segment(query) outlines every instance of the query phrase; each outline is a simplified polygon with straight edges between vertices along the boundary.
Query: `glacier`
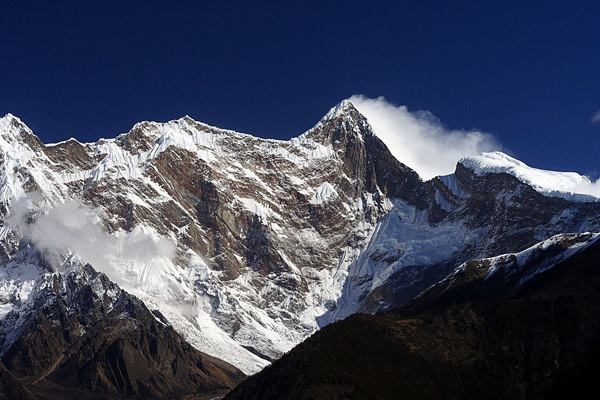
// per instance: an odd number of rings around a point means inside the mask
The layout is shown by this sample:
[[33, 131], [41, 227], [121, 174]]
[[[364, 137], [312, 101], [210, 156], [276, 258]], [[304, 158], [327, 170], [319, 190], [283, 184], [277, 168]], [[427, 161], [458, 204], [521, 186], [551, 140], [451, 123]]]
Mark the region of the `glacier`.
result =
[[[91, 264], [124, 289], [161, 314], [195, 348], [231, 363], [249, 375], [257, 372], [323, 326], [356, 312], [382, 310], [433, 285], [466, 261], [523, 250], [560, 232], [598, 231], [597, 198], [568, 191], [587, 180], [579, 175], [535, 170], [500, 152], [460, 159], [455, 173], [425, 181], [394, 157], [349, 100], [331, 109], [312, 129], [288, 141], [265, 139], [210, 126], [186, 117], [165, 123], [139, 122], [128, 133], [93, 143], [81, 143], [74, 139], [45, 146], [21, 120], [11, 114], [0, 119], [0, 260], [0, 320], [14, 310], [26, 311], [30, 295], [47, 274], [62, 273], [69, 259]], [[23, 240], [36, 246], [39, 253], [18, 253]], [[535, 203], [544, 209], [532, 217], [526, 208]]]

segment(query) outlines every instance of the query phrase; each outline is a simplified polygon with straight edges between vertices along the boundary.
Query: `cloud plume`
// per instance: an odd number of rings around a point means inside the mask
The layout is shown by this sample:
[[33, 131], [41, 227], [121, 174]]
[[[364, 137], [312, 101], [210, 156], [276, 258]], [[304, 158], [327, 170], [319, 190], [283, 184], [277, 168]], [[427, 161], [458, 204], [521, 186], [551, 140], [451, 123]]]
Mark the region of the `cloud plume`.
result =
[[462, 157], [480, 154], [482, 152], [499, 150], [503, 148], [493, 135], [477, 131], [451, 130], [444, 127], [437, 118], [427, 111], [410, 112], [405, 106], [396, 106], [388, 102], [382, 97], [373, 99], [360, 95], [354, 95], [349, 99], [362, 114], [367, 118], [375, 133], [388, 147], [393, 155], [401, 162], [413, 169], [425, 180], [441, 175], [453, 173], [457, 162]]
[[[394, 106], [381, 97], [373, 99], [360, 95], [354, 95], [349, 99], [360, 112], [367, 118], [375, 133], [388, 147], [393, 155], [401, 162], [415, 170], [423, 179], [427, 180], [439, 175], [446, 175], [454, 172], [457, 161], [464, 157], [477, 155], [483, 152], [502, 150], [502, 146], [493, 135], [475, 130], [450, 130], [443, 126], [439, 120], [428, 111], [411, 112], [404, 106]], [[548, 187], [549, 182], [543, 181], [537, 182], [537, 187], [543, 187], [546, 194], [554, 191], [566, 193], [577, 193], [600, 197], [600, 180], [595, 180], [585, 177], [585, 179], [565, 179], [552, 187]], [[537, 170], [533, 176], [554, 176], [554, 172]], [[600, 124], [600, 110], [592, 116], [592, 123]]]

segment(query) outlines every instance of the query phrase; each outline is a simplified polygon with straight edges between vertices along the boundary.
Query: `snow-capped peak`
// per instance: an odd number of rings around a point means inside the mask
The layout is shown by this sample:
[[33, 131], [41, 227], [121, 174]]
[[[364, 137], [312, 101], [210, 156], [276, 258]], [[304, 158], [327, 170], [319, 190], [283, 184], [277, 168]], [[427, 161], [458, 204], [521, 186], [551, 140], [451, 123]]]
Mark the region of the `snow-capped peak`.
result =
[[24, 125], [24, 123], [16, 116], [11, 113], [7, 113], [2, 117], [0, 119], [1, 122], [5, 122], [16, 121], [19, 123]]
[[320, 122], [332, 120], [355, 108], [351, 101], [347, 99], [345, 99], [329, 110], [327, 114], [322, 118]]
[[593, 202], [600, 201], [598, 195], [599, 189], [586, 177], [574, 172], [561, 172], [538, 169], [529, 166], [522, 162], [499, 151], [493, 152], [484, 152], [477, 156], [472, 156], [463, 158], [458, 162], [462, 165], [474, 171], [479, 176], [491, 173], [505, 173], [513, 176], [532, 187], [539, 192], [547, 196], [564, 198], [572, 201], [589, 202]]
[[0, 132], [10, 135], [19, 136], [22, 131], [24, 130], [31, 134], [32, 134], [31, 130], [17, 117], [12, 114], [7, 113], [4, 117], [0, 118]]
[[0, 118], [0, 120], [6, 120], [4, 119], [8, 120], [11, 119], [16, 118], [13, 114], [9, 113], [6, 113], [4, 117]]

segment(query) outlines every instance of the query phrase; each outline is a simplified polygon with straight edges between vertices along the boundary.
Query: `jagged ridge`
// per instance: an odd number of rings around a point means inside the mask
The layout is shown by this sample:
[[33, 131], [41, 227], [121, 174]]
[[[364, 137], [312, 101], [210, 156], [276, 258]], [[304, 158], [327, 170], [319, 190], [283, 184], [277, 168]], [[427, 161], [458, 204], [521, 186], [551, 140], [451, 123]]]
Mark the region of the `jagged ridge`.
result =
[[[187, 117], [164, 124], [143, 122], [118, 138], [83, 144], [73, 140], [46, 146], [16, 117], [6, 116], [0, 123], [1, 212], [3, 226], [0, 236], [3, 264], [12, 258], [21, 237], [5, 221], [13, 205], [29, 193], [39, 192], [51, 207], [74, 199], [97, 210], [102, 230], [112, 236], [115, 248], [124, 249], [131, 243], [145, 243], [150, 251], [140, 254], [114, 256], [105, 272], [126, 290], [140, 297], [152, 309], [157, 309], [193, 346], [233, 363], [248, 373], [257, 371], [322, 326], [359, 311], [377, 312], [402, 305], [467, 261], [519, 251], [559, 233], [598, 231], [598, 203], [576, 202], [545, 196], [514, 176], [504, 173], [481, 174], [459, 162], [455, 174], [422, 182], [416, 173], [397, 161], [373, 133], [368, 122], [347, 100], [330, 111], [315, 127], [291, 141], [266, 140], [201, 124]], [[173, 243], [174, 253], [161, 251], [164, 241]], [[6, 308], [15, 302], [7, 299]]]
[[[594, 373], [600, 349], [600, 299], [598, 289], [600, 282], [600, 244], [596, 241], [578, 252], [535, 276], [517, 288], [509, 282], [496, 285], [496, 291], [485, 293], [483, 281], [471, 281], [470, 298], [463, 295], [432, 298], [427, 296], [416, 300], [410, 307], [379, 315], [358, 314], [324, 328], [269, 367], [249, 378], [224, 398], [229, 399], [333, 399], [342, 398], [365, 399], [379, 398], [408, 399], [422, 398], [431, 399], [556, 399], [570, 396], [584, 397], [596, 386]], [[539, 260], [535, 256], [520, 266], [527, 271], [537, 270]]]
[[[75, 397], [90, 398], [112, 396], [127, 398], [153, 399], [213, 396], [224, 393], [240, 381], [244, 375], [232, 366], [199, 352], [186, 343], [160, 315], [154, 316], [141, 301], [123, 291], [103, 274], [90, 267], [72, 261], [62, 267], [63, 273], [44, 271], [30, 264], [20, 267], [38, 270], [37, 285], [29, 295], [30, 299], [8, 313], [2, 321], [1, 332], [11, 332], [13, 341], [2, 340], [4, 347], [1, 354], [2, 364], [38, 397], [45, 399], [67, 399]], [[20, 268], [13, 263], [9, 268]]]

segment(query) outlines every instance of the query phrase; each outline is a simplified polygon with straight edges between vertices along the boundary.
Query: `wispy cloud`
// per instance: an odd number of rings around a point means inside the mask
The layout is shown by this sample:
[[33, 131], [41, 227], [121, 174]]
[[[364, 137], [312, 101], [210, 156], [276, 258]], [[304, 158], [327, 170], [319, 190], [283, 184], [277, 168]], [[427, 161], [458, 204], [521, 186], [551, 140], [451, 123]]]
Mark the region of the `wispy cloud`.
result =
[[600, 111], [596, 111], [591, 117], [591, 123], [595, 125], [600, 125]]
[[115, 268], [133, 260], [139, 263], [147, 263], [157, 258], [166, 257], [170, 259], [174, 256], [175, 248], [173, 243], [143, 230], [140, 226], [130, 232], [106, 233], [102, 227], [102, 218], [98, 212], [76, 201], [71, 201], [51, 207], [38, 192], [12, 201], [10, 215], [7, 220], [10, 227], [35, 246], [51, 266], [59, 268], [69, 254], [75, 254], [84, 262], [105, 273], [113, 280], [120, 280]]
[[375, 133], [388, 147], [392, 153], [397, 159], [417, 172], [423, 179], [427, 180], [439, 175], [445, 175], [454, 172], [457, 161], [463, 157], [480, 154], [481, 152], [501, 150], [502, 146], [492, 134], [471, 130], [449, 130], [429, 111], [410, 112], [405, 106], [396, 106], [388, 102], [382, 97], [373, 99], [360, 95], [354, 95], [349, 99], [361, 113], [367, 118]]

